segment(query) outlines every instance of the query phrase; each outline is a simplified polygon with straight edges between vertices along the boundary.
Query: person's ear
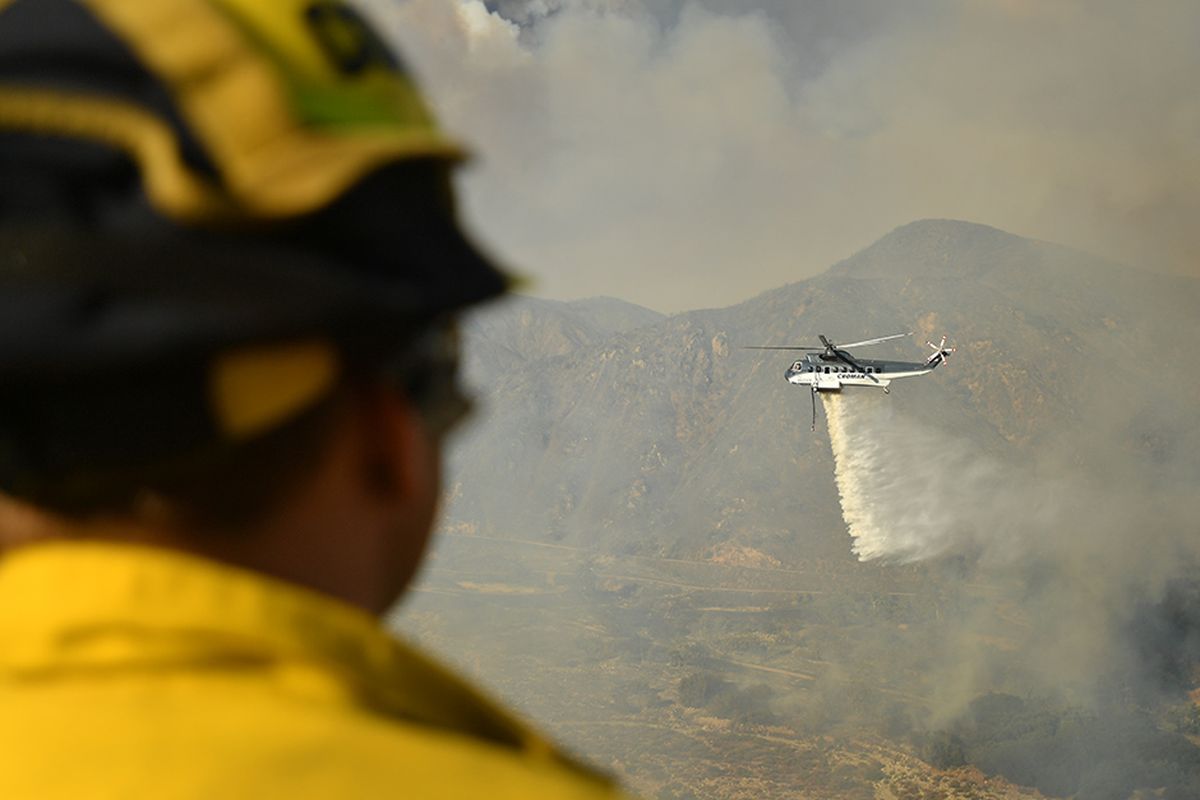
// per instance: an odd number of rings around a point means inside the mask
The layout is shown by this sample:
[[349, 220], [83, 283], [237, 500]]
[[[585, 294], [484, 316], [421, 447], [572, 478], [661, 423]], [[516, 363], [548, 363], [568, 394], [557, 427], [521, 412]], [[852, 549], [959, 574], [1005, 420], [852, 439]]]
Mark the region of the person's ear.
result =
[[388, 387], [376, 385], [364, 387], [360, 392], [361, 411], [365, 478], [368, 490], [380, 498], [405, 503], [423, 499], [437, 491], [439, 465], [436, 448], [418, 411], [402, 393]]

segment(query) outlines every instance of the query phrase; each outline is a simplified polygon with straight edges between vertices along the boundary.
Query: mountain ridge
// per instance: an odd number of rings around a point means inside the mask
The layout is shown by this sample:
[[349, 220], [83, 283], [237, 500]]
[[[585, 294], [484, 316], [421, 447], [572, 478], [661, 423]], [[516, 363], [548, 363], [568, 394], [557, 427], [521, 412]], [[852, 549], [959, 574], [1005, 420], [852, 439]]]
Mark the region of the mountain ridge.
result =
[[[450, 525], [497, 535], [540, 537], [618, 551], [704, 557], [725, 544], [752, 547], [787, 565], [812, 555], [839, 558], [847, 552], [826, 432], [808, 430], [808, 393], [781, 380], [788, 355], [738, 349], [749, 344], [811, 344], [818, 332], [843, 341], [912, 329], [913, 343], [891, 342], [878, 349], [880, 356], [921, 360], [924, 340], [947, 333], [959, 350], [949, 366], [923, 379], [896, 383], [888, 400], [898, 413], [935, 423], [991, 457], [1020, 459], [1035, 441], [1062, 440], [1113, 382], [1105, 364], [1119, 358], [1129, 406], [1114, 412], [1113, 432], [1136, 458], [1141, 439], [1171, 440], [1181, 420], [1160, 418], [1152, 388], [1173, 365], [1196, 360], [1188, 350], [1163, 338], [1195, 324], [1188, 315], [1198, 285], [1115, 268], [1105, 260], [971, 223], [937, 220], [909, 223], [814, 278], [780, 287], [733, 306], [646, 319], [648, 324], [605, 332], [566, 305], [543, 301], [522, 307], [524, 323], [513, 329], [512, 320], [468, 329], [468, 344], [486, 349], [502, 343], [479, 338], [483, 332], [558, 330], [489, 380], [483, 415], [452, 456]], [[939, 270], [958, 263], [969, 277], [945, 278]]]

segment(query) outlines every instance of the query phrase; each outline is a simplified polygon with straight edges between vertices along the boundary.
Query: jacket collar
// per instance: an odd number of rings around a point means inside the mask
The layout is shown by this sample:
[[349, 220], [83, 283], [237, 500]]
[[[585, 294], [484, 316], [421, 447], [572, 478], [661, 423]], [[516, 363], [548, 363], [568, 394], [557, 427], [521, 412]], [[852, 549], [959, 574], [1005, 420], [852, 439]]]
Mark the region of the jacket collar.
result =
[[330, 670], [350, 689], [361, 704], [381, 714], [467, 734], [502, 745], [558, 758], [549, 744], [457, 678], [394, 638], [375, 618], [338, 600], [262, 575], [179, 552], [141, 546], [56, 541], [22, 547], [0, 559], [0, 677], [19, 678], [47, 677], [79, 670], [157, 668], [301, 661]]

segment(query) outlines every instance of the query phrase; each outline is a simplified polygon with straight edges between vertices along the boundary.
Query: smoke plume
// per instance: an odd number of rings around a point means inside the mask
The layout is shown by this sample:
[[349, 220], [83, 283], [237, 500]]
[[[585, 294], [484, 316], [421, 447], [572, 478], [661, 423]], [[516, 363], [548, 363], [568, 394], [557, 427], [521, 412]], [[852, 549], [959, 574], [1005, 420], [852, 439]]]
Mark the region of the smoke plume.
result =
[[1061, 242], [1120, 261], [1196, 275], [1200, 245], [1200, 100], [1193, 79], [1200, 71], [1200, 4], [1175, 0], [1154, 3], [994, 0], [966, 3], [935, 0], [898, 4], [877, 0], [748, 0], [732, 3], [703, 0], [363, 0], [419, 72], [448, 128], [467, 138], [479, 157], [464, 181], [466, 209], [485, 239], [518, 268], [533, 274], [538, 292], [557, 297], [611, 294], [666, 311], [724, 305], [813, 274], [900, 224], [921, 218], [971, 219], [1031, 237]]
[[[844, 520], [860, 560], [944, 563], [951, 557], [994, 594], [980, 614], [992, 615], [998, 601], [1022, 608], [1020, 652], [1028, 654], [1020, 665], [1005, 664], [998, 679], [1000, 652], [977, 643], [980, 620], [970, 613], [945, 633], [941, 707], [951, 715], [974, 696], [1008, 682], [1007, 688], [1050, 693], [1086, 704], [1112, 697], [1114, 681], [1141, 695], [1162, 689], [1165, 662], [1178, 672], [1179, 652], [1198, 635], [1189, 622], [1198, 610], [1177, 598], [1196, 596], [1186, 588], [1200, 557], [1191, 517], [1194, 505], [1184, 469], [1150, 471], [1134, 457], [1121, 457], [1117, 441], [1105, 442], [1105, 459], [1090, 464], [1059, 442], [1046, 442], [1028, 462], [981, 454], [978, 445], [907, 415], [892, 398], [862, 392], [824, 399]], [[1080, 421], [1082, 429], [1117, 430], [1120, 426], [1089, 410]]]

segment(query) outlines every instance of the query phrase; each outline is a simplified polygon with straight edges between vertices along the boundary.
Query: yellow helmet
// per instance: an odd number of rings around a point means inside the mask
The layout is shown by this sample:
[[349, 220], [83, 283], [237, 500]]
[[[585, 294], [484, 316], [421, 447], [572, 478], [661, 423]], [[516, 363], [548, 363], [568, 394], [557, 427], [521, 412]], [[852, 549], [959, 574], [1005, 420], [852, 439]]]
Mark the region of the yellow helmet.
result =
[[355, 11], [335, 0], [81, 0], [13, 0], [0, 4], [0, 30], [5, 68], [0, 75], [0, 125], [3, 129], [85, 140], [118, 148], [137, 162], [148, 198], [159, 212], [186, 225], [286, 218], [319, 209], [381, 164], [412, 158], [461, 159], [464, 151], [438, 129], [405, 68]]
[[[163, 397], [194, 379], [184, 364], [198, 364], [207, 384], [199, 387], [212, 430], [236, 437], [254, 435], [292, 414], [328, 386], [339, 356], [351, 351], [382, 351], [449, 313], [504, 292], [508, 279], [464, 235], [457, 222], [448, 170], [464, 158], [463, 148], [440, 130], [405, 67], [354, 9], [336, 0], [0, 0], [0, 411], [14, 421], [35, 396], [69, 402], [76, 386], [138, 385], [139, 420]], [[13, 452], [0, 438], [0, 469]]]

